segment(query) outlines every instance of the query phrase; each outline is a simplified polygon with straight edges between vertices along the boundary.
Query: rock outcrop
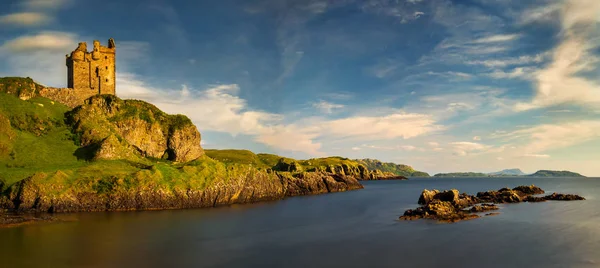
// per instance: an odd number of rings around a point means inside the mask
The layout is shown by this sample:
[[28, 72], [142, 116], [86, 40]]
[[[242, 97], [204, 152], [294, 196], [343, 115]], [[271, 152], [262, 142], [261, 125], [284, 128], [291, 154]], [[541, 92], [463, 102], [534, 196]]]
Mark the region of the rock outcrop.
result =
[[[87, 99], [84, 104], [74, 109], [67, 114], [67, 120], [79, 138], [80, 146], [85, 147], [107, 149], [97, 152], [91, 151], [91, 158], [98, 159], [131, 159], [130, 151], [135, 151], [142, 157], [162, 158], [178, 162], [186, 162], [196, 159], [204, 154], [203, 150], [200, 145], [201, 136], [197, 129], [188, 118], [182, 115], [168, 115], [149, 103], [133, 100], [122, 100], [113, 95], [99, 95]], [[120, 152], [116, 154], [105, 152], [116, 152]]]
[[[463, 220], [475, 219], [481, 217], [477, 213], [485, 212], [499, 209], [495, 204], [504, 203], [535, 202], [539, 202], [549, 200], [584, 200], [586, 199], [578, 195], [566, 194], [559, 194], [555, 193], [543, 197], [533, 196], [545, 193], [542, 189], [533, 185], [528, 186], [519, 186], [512, 189], [507, 188], [503, 188], [497, 191], [492, 191], [480, 192], [475, 196], [468, 195], [464, 193], [460, 194], [458, 190], [454, 189], [447, 191], [429, 190], [425, 189], [420, 196], [418, 202], [422, 206], [415, 209], [408, 209], [400, 219], [403, 220], [432, 219], [442, 222], [455, 222]], [[485, 215], [497, 215], [497, 213], [490, 213]]]

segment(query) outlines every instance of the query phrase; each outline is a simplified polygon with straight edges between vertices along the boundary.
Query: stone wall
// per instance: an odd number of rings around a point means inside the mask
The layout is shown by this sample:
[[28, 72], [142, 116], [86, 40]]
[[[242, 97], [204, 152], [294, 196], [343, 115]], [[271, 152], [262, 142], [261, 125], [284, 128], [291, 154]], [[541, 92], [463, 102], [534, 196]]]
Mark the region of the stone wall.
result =
[[80, 105], [84, 103], [84, 100], [97, 94], [97, 92], [87, 89], [60, 88], [43, 87], [38, 93], [41, 96], [61, 103], [73, 108]]

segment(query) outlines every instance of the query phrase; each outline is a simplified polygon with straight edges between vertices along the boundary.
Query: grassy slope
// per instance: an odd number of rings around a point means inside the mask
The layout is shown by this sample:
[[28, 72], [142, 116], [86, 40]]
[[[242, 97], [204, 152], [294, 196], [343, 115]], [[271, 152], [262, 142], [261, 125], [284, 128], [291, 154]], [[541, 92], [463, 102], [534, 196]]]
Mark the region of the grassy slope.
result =
[[408, 177], [429, 177], [429, 174], [421, 171], [414, 170], [411, 166], [387, 162], [385, 163], [378, 160], [370, 159], [361, 159], [356, 161], [363, 164], [370, 170], [380, 170], [384, 172], [390, 172], [397, 175]]
[[297, 162], [302, 168], [302, 170], [310, 171], [317, 170], [321, 170], [329, 166], [338, 166], [344, 164], [355, 167], [359, 165], [359, 163], [348, 158], [338, 157], [315, 158], [306, 160], [297, 160], [272, 154], [263, 154], [265, 153], [256, 154], [247, 150], [232, 150], [234, 149], [224, 150], [206, 149], [205, 151], [208, 156], [216, 160], [227, 163], [250, 164], [259, 168], [270, 168], [277, 171], [277, 165], [281, 160], [287, 162]]
[[[234, 163], [223, 163], [206, 157], [184, 164], [175, 164], [169, 161], [143, 159], [138, 162], [120, 160], [104, 161], [87, 161], [78, 159], [76, 153], [79, 148], [75, 143], [75, 137], [65, 123], [64, 113], [68, 111], [68, 107], [45, 98], [37, 97], [26, 101], [20, 100], [16, 96], [0, 93], [0, 133], [0, 180], [5, 181], [5, 187], [28, 177], [34, 176], [42, 178], [49, 185], [63, 185], [62, 190], [75, 186], [83, 191], [101, 192], [118, 186], [122, 188], [159, 186], [164, 189], [186, 188], [201, 189], [212, 183], [241, 177], [248, 172], [248, 167]], [[2, 118], [10, 120], [10, 127], [6, 124], [9, 123]]]
[[0, 178], [10, 184], [31, 175], [35, 172], [47, 172], [59, 169], [70, 169], [83, 166], [84, 162], [78, 161], [74, 153], [78, 148], [72, 140], [72, 134], [64, 123], [63, 115], [69, 108], [45, 98], [34, 98], [27, 101], [23, 101], [12, 95], [0, 93], [0, 115], [10, 120], [11, 130], [14, 134], [12, 138], [2, 137], [2, 143], [10, 144], [10, 149], [0, 154]]

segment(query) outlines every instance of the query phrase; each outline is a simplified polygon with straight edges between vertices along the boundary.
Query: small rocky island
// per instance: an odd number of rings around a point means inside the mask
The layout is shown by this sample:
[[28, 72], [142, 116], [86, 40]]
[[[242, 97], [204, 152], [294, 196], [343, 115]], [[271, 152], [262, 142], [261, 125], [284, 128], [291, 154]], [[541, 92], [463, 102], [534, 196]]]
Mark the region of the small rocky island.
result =
[[[431, 219], [441, 222], [452, 223], [481, 217], [479, 213], [498, 210], [497, 204], [508, 203], [533, 202], [542, 202], [550, 200], [566, 201], [575, 200], [585, 200], [585, 198], [574, 194], [565, 194], [555, 193], [548, 195], [538, 196], [546, 192], [533, 184], [529, 186], [519, 186], [512, 189], [508, 188], [503, 188], [497, 191], [478, 192], [476, 196], [469, 195], [465, 193], [460, 193], [455, 189], [443, 191], [424, 189], [420, 196], [418, 202], [422, 206], [415, 209], [408, 209], [400, 219], [404, 220]], [[486, 216], [495, 215], [498, 213], [487, 213]]]

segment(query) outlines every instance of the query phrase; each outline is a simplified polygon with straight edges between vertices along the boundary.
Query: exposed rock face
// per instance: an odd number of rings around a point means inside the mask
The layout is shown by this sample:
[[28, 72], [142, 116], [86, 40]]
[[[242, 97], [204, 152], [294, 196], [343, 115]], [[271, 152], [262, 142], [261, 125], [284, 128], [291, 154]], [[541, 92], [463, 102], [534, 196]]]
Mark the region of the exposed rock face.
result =
[[136, 159], [135, 151], [126, 144], [119, 141], [117, 137], [112, 134], [106, 138], [99, 143], [95, 152], [93, 159], [96, 160], [107, 159], [105, 160], [116, 159]]
[[389, 172], [385, 172], [378, 170], [374, 170], [370, 171], [367, 171], [369, 175], [368, 176], [368, 180], [406, 180], [409, 178], [406, 178], [406, 177]]
[[420, 197], [419, 196], [418, 204], [423, 205], [425, 205], [429, 203], [433, 200], [435, 195], [439, 193], [439, 191], [438, 190], [434, 190], [430, 191], [431, 190], [424, 189]]
[[102, 211], [188, 208], [216, 207], [215, 206], [277, 200], [292, 196], [339, 192], [364, 188], [354, 177], [328, 173], [316, 172], [299, 173], [295, 174], [283, 172], [279, 173], [250, 170], [245, 174], [240, 174], [240, 178], [231, 178], [228, 182], [220, 181], [203, 189], [178, 188], [172, 189], [156, 186], [151, 188], [143, 187], [127, 187], [127, 183], [117, 181], [109, 187], [107, 191], [96, 190], [101, 183], [96, 182], [91, 188], [79, 188], [71, 187], [67, 189], [61, 188], [62, 184], [45, 185], [47, 175], [35, 175], [19, 182], [12, 187], [6, 204], [2, 205], [5, 209], [14, 209], [20, 212], [57, 212]]
[[[124, 101], [112, 95], [99, 95], [87, 99], [84, 105], [77, 107], [67, 114], [68, 121], [73, 127], [73, 132], [79, 135], [81, 146], [99, 147], [103, 149], [100, 156], [94, 155], [94, 159], [121, 159], [122, 155], [127, 155], [126, 159], [130, 159], [130, 151], [137, 151], [141, 157], [163, 158], [178, 162], [186, 162], [196, 159], [204, 154], [203, 150], [200, 145], [201, 136], [197, 129], [188, 118], [182, 115], [167, 115], [152, 105], [141, 101], [129, 100]], [[116, 149], [115, 137], [124, 148]], [[125, 140], [125, 145], [120, 141]]]
[[[442, 222], [454, 222], [481, 217], [475, 213], [499, 209], [495, 204], [487, 204], [482, 202], [499, 203], [538, 202], [549, 200], [586, 200], [582, 197], [577, 195], [552, 193], [554, 194], [543, 197], [536, 197], [532, 195], [545, 193], [542, 189], [533, 185], [528, 186], [519, 186], [512, 189], [504, 188], [497, 191], [492, 191], [480, 192], [475, 196], [471, 196], [464, 193], [460, 195], [458, 190], [454, 189], [447, 191], [429, 190], [425, 189], [420, 196], [418, 202], [422, 206], [418, 208], [405, 211], [404, 215], [399, 218], [403, 220], [428, 219], [433, 219]], [[496, 213], [489, 213], [485, 216], [496, 215]]]

